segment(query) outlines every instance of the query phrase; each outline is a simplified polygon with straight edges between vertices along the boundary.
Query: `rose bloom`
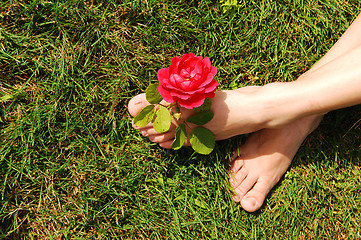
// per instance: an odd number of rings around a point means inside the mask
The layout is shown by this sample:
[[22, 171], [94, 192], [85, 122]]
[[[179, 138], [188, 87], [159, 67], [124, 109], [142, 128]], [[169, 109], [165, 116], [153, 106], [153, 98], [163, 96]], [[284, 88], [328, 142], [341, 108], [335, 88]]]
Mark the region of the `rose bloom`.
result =
[[192, 53], [185, 54], [181, 57], [176, 56], [172, 58], [170, 67], [161, 69], [156, 73], [160, 84], [158, 90], [166, 102], [171, 103], [178, 102], [180, 106], [189, 109], [201, 106], [206, 98], [212, 98], [215, 96], [215, 92], [218, 85], [217, 81], [213, 79], [217, 72], [217, 68], [211, 65], [210, 59], [207, 57], [196, 56]]

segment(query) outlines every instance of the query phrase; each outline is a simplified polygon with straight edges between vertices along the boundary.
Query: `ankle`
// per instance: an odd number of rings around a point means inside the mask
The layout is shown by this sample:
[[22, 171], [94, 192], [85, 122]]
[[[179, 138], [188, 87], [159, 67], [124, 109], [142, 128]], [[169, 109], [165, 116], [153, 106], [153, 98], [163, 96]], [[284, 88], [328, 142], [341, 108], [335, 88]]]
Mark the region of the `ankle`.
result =
[[[323, 118], [323, 115], [314, 115], [306, 117], [305, 117], [298, 120], [299, 122], [299, 127], [303, 133], [304, 137], [306, 137], [314, 131], [319, 125]], [[306, 130], [308, 131], [305, 131]]]
[[279, 128], [284, 126], [302, 117], [302, 107], [303, 109], [302, 99], [298, 99], [297, 91], [294, 87], [292, 82], [275, 82], [263, 86], [259, 94], [261, 109], [264, 128]]

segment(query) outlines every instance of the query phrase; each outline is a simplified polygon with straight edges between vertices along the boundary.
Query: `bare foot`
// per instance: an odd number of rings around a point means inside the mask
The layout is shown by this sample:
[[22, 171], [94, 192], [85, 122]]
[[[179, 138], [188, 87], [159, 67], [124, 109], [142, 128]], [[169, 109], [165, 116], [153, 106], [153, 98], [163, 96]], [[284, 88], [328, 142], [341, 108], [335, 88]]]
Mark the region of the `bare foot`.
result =
[[[255, 107], [260, 98], [257, 93], [261, 87], [252, 86], [230, 91], [217, 91], [215, 96], [212, 100], [212, 105], [211, 109], [214, 114], [214, 118], [204, 126], [213, 132], [216, 140], [226, 139], [241, 134], [252, 132], [263, 128], [264, 122], [261, 120], [264, 119], [262, 110]], [[149, 138], [153, 142], [159, 143], [160, 146], [166, 148], [171, 148], [171, 145], [174, 139], [174, 133], [176, 126], [190, 116], [194, 114], [193, 110], [181, 108], [182, 116], [179, 122], [175, 121], [173, 122], [169, 131], [161, 134], [155, 131], [151, 124], [149, 124], [145, 127], [141, 128], [134, 126], [134, 128], [140, 130], [141, 134]], [[131, 99], [128, 105], [129, 113], [134, 117], [140, 112], [142, 108], [149, 104], [146, 100], [145, 94], [140, 94]], [[195, 126], [191, 124], [187, 124], [191, 129]]]
[[[266, 196], [286, 171], [298, 149], [304, 140], [318, 125], [323, 116], [309, 116], [294, 121], [288, 124], [283, 124], [291, 119], [284, 120], [281, 128], [267, 128], [254, 133], [249, 138], [237, 151], [233, 159], [231, 167], [230, 182], [235, 191], [234, 201], [239, 202], [246, 211], [252, 212], [258, 210], [262, 205]], [[216, 116], [208, 123], [205, 126], [214, 133], [216, 140], [225, 139], [237, 135], [252, 132], [264, 128], [265, 123], [261, 120], [265, 116], [260, 115], [263, 109], [256, 109], [257, 104], [262, 97], [264, 92], [259, 91], [263, 87], [246, 87], [231, 91], [218, 91], [212, 101], [212, 110]], [[161, 147], [170, 148], [174, 138], [174, 131], [179, 122], [173, 122], [171, 128], [168, 132], [160, 134], [155, 131], [150, 123], [145, 128], [133, 127], [141, 131], [142, 135], [147, 137], [152, 141], [158, 143]], [[130, 114], [134, 117], [140, 112], [142, 108], [149, 104], [146, 100], [145, 94], [141, 94], [134, 97], [129, 103], [128, 107]], [[185, 109], [181, 109], [182, 115], [185, 119], [195, 113], [191, 110]]]
[[253, 212], [259, 209], [262, 205], [267, 195], [287, 170], [292, 160], [298, 149], [304, 140], [320, 123], [322, 116], [310, 116], [295, 121], [280, 129], [264, 129], [251, 135], [247, 140], [245, 144], [238, 149], [233, 157], [231, 165], [230, 182], [234, 190], [233, 200], [240, 203], [243, 208], [249, 212]]

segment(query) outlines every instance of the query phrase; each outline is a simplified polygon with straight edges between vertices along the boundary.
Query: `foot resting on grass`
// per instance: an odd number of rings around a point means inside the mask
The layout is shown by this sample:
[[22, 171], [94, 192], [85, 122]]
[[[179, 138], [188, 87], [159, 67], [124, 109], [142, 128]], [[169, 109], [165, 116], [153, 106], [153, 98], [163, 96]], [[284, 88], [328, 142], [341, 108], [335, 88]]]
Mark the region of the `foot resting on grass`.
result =
[[[268, 193], [286, 171], [299, 147], [308, 134], [316, 128], [320, 121], [322, 115], [330, 111], [356, 105], [361, 103], [361, 63], [360, 59], [361, 51], [361, 13], [343, 35], [324, 57], [320, 60], [308, 71], [300, 76], [296, 81], [285, 83], [272, 83], [259, 87], [247, 87], [230, 91], [218, 91], [212, 101], [211, 109], [214, 114], [214, 118], [204, 126], [214, 133], [216, 141], [237, 135], [262, 130], [251, 135], [245, 144], [238, 149], [231, 166], [230, 182], [235, 190], [234, 200], [241, 203], [244, 209], [251, 212], [259, 209]], [[174, 132], [178, 122], [173, 122], [171, 129], [167, 132], [162, 134], [157, 133], [150, 124], [143, 128], [134, 127], [140, 130], [142, 134], [163, 147], [170, 148], [174, 138]], [[143, 107], [148, 104], [144, 95], [138, 95], [129, 102], [129, 111], [132, 116], [137, 115]], [[184, 119], [194, 114], [192, 110], [181, 109]], [[195, 127], [189, 124], [190, 128]]]
[[[239, 148], [233, 158], [231, 168], [230, 181], [234, 189], [234, 201], [239, 202], [246, 211], [252, 212], [257, 210], [261, 207], [266, 196], [273, 187], [285, 173], [298, 149], [301, 144], [308, 134], [312, 132], [319, 124], [321, 117], [312, 116], [299, 119], [287, 125], [282, 125], [282, 128], [266, 129], [261, 130], [252, 134], [244, 145]], [[247, 101], [254, 101], [253, 97], [257, 91], [261, 91], [261, 87], [245, 87], [245, 88], [229, 91], [218, 91], [212, 101], [212, 110], [216, 116], [205, 126], [212, 131], [215, 135], [216, 140], [226, 139], [233, 136], [258, 130], [263, 126], [264, 122], [255, 120], [254, 116], [258, 114], [256, 109], [247, 109]], [[146, 127], [141, 128], [134, 126], [137, 129], [141, 131], [142, 135], [147, 137], [152, 141], [158, 143], [161, 147], [170, 148], [174, 138], [174, 130], [179, 122], [173, 122], [171, 129], [167, 133], [158, 134], [149, 123]], [[146, 100], [145, 94], [140, 94], [131, 99], [128, 106], [130, 114], [134, 117], [140, 112], [142, 108], [149, 104]], [[195, 113], [191, 110], [181, 109], [183, 117], [186, 118]], [[251, 125], [244, 125], [247, 122], [257, 122]]]
[[242, 146], [236, 151], [231, 163], [231, 169], [229, 178], [234, 191], [233, 201], [240, 202], [242, 208], [249, 212], [253, 212], [259, 209], [262, 205], [267, 195], [270, 191], [277, 183], [289, 167], [294, 156], [304, 140], [319, 124], [322, 118], [321, 116], [310, 116], [298, 120], [280, 129], [264, 129], [252, 134]]

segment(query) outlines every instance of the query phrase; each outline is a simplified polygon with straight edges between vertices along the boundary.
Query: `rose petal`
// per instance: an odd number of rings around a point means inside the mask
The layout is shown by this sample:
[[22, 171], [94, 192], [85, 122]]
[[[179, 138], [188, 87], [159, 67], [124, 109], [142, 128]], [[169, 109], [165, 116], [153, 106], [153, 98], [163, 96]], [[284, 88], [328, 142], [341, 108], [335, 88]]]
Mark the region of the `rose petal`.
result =
[[178, 90], [181, 89], [177, 86], [174, 86], [170, 84], [163, 84], [163, 87], [169, 90], [176, 89], [174, 90]]
[[192, 58], [195, 57], [195, 53], [194, 55], [191, 51], [190, 53], [182, 55], [188, 58]]
[[186, 94], [192, 95], [193, 94], [204, 93], [205, 88], [203, 87], [201, 88], [199, 88], [195, 90], [191, 91], [185, 91]]
[[173, 88], [175, 87], [169, 88], [171, 87], [167, 86], [168, 89], [172, 91], [176, 91], [180, 94], [184, 93], [183, 94], [191, 95], [199, 93], [204, 93], [205, 89], [204, 87], [195, 89], [195, 90], [186, 91], [180, 88]]
[[215, 95], [215, 93], [213, 92], [211, 93], [207, 93], [205, 94], [205, 98], [210, 98], [210, 99], [214, 97]]
[[205, 96], [204, 94], [195, 94], [190, 98], [186, 100], [179, 99], [178, 101], [179, 105], [185, 108], [190, 109], [201, 106], [204, 102]]
[[179, 57], [173, 57], [171, 61], [171, 65], [169, 67], [169, 72], [170, 74], [175, 73], [177, 73], [178, 69], [177, 71], [179, 65], [181, 61], [181, 58]]
[[181, 70], [186, 70], [184, 71], [188, 72], [188, 75], [191, 71], [192, 69], [192, 64], [190, 60], [191, 59], [186, 59], [180, 63], [178, 67], [177, 72], [180, 73], [183, 71]]
[[183, 77], [177, 74], [171, 74], [171, 79], [170, 77], [172, 85], [176, 87], [181, 88], [182, 83], [185, 81], [186, 81]]
[[181, 58], [177, 56], [176, 56], [172, 58], [171, 61], [171, 66], [177, 66], [180, 62]]
[[190, 73], [190, 74], [192, 77], [196, 75], [197, 74], [202, 74], [203, 72], [204, 67], [204, 63], [201, 61], [197, 61], [199, 62], [193, 63], [195, 64], [193, 69]]
[[179, 86], [182, 90], [186, 91], [194, 89], [193, 86], [193, 82], [189, 80], [188, 81], [186, 80], [182, 81], [184, 82], [179, 82]]
[[205, 88], [203, 86], [202, 88], [198, 88], [192, 91], [185, 91], [181, 89], [172, 89], [172, 91], [176, 91], [179, 95], [180, 94], [192, 95], [200, 93], [204, 93]]
[[172, 103], [176, 101], [170, 94], [169, 90], [168, 90], [161, 85], [160, 86], [159, 84], [158, 91], [165, 101], [169, 103]]
[[205, 87], [205, 91], [203, 92], [207, 93], [214, 92], [219, 84], [218, 83], [216, 80], [213, 80], [210, 84]]
[[212, 81], [214, 77], [217, 73], [217, 68], [212, 66], [206, 80], [199, 86], [202, 87], [203, 87], [207, 85]]
[[170, 95], [174, 98], [172, 99], [181, 99], [186, 100], [190, 98], [192, 96], [188, 94], [186, 94], [186, 93], [175, 90], [171, 90], [173, 91], [170, 91]]
[[179, 71], [179, 75], [185, 78], [190, 78], [190, 72], [189, 74], [188, 70], [184, 69], [182, 69]]
[[169, 82], [169, 72], [167, 68], [163, 68], [159, 70], [158, 69], [157, 76], [158, 80], [161, 85], [166, 84]]
[[203, 60], [203, 62], [206, 68], [207, 66], [208, 70], [211, 66], [211, 62], [209, 58], [207, 57], [206, 56]]
[[182, 55], [182, 57], [180, 59], [181, 64], [183, 64], [189, 60], [189, 59], [194, 57], [195, 55], [192, 53], [188, 53], [190, 54], [186, 54]]
[[192, 81], [198, 82], [202, 80], [202, 75], [198, 73], [196, 74], [195, 74], [191, 80]]
[[201, 61], [202, 61], [202, 57], [197, 57], [192, 53], [188, 53], [190, 54], [184, 54], [181, 58], [181, 62], [180, 67], [185, 68], [189, 67], [190, 66], [194, 65], [194, 62]]

